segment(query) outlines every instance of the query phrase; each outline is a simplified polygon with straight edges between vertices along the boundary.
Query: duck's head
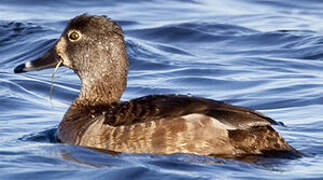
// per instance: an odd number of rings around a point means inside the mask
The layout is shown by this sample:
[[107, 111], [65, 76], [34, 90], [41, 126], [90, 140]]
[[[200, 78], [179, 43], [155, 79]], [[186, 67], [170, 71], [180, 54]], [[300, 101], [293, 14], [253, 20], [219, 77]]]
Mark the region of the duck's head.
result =
[[[125, 87], [128, 67], [127, 54], [121, 27], [113, 21], [103, 16], [94, 16], [85, 14], [77, 16], [70, 21], [59, 39], [51, 49], [41, 57], [35, 60], [27, 62], [18, 66], [14, 70], [15, 73], [19, 73], [56, 67], [59, 63], [73, 70], [80, 76], [82, 83], [81, 95], [87, 91], [89, 91], [97, 86], [103, 86], [103, 88], [114, 88], [115, 93], [109, 92], [112, 96], [121, 96], [117, 91], [121, 91], [121, 95]], [[115, 87], [117, 83], [119, 87]]]

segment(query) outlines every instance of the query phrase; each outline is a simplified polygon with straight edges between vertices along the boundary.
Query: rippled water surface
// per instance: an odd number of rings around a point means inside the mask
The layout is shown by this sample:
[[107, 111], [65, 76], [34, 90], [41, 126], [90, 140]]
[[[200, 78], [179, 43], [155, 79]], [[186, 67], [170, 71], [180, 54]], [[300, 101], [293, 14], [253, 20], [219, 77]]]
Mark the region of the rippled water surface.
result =
[[[323, 22], [323, 2], [319, 0], [296, 1], [292, 0], [227, 0], [223, 1], [205, 0], [199, 1], [195, 0], [101, 1], [25, 0], [2, 0], [0, 4], [0, 173], [0, 179], [182, 179], [221, 179], [225, 178], [254, 179], [284, 179], [323, 178], [323, 94]], [[308, 156], [296, 159], [264, 158], [254, 163], [199, 156], [177, 154], [173, 155], [129, 154], [114, 155], [85, 148], [56, 143], [54, 136], [57, 126], [72, 100], [77, 96], [80, 85], [79, 78], [70, 70], [61, 67], [56, 74], [53, 102], [49, 102], [50, 77], [53, 70], [46, 70], [21, 74], [13, 74], [13, 68], [17, 65], [40, 56], [54, 44], [70, 18], [85, 12], [92, 14], [106, 15], [117, 21], [124, 29], [130, 63], [130, 71], [127, 90], [121, 99], [125, 100], [149, 94], [172, 93], [188, 94], [221, 100], [237, 105], [253, 108], [285, 124], [287, 127], [275, 127], [286, 139], [290, 144]]]

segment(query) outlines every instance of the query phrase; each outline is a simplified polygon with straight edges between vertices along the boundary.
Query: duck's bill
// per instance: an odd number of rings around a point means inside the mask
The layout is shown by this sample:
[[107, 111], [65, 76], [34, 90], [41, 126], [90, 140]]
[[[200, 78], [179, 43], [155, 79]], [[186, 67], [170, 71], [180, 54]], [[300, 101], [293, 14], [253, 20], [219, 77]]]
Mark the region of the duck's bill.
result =
[[50, 51], [43, 56], [35, 60], [26, 62], [26, 63], [18, 65], [14, 70], [15, 73], [19, 73], [31, 71], [36, 71], [44, 69], [52, 68], [56, 67], [60, 59], [53, 51]]

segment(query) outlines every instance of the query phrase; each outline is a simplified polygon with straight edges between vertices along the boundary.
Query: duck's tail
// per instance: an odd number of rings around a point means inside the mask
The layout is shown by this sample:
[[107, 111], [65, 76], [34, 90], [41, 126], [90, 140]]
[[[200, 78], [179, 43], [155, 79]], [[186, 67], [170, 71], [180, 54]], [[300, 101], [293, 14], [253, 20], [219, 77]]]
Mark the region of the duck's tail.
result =
[[250, 154], [267, 156], [274, 157], [300, 157], [304, 155], [304, 154], [298, 151], [291, 146], [270, 126], [257, 126], [246, 129], [229, 130], [229, 135], [232, 144], [235, 148], [240, 150], [242, 154]]

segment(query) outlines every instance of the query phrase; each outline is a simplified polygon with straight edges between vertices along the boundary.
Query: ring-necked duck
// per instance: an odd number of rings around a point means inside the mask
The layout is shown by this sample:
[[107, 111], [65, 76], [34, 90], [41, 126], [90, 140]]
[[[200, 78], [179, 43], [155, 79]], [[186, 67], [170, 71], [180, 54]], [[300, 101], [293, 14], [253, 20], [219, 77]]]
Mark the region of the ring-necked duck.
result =
[[126, 87], [127, 82], [128, 62], [126, 49], [122, 30], [120, 26], [112, 20], [102, 16], [93, 16], [84, 14], [74, 18], [70, 21], [62, 35], [53, 48], [43, 56], [33, 61], [18, 66], [13, 70], [17, 73], [54, 67], [59, 63], [75, 71], [82, 81], [79, 97], [71, 105], [60, 124], [57, 133], [58, 139], [64, 143], [109, 150], [120, 152], [139, 153], [159, 153], [163, 154], [178, 153], [191, 153], [203, 155], [223, 155], [236, 156], [248, 154], [259, 154], [278, 151], [289, 152], [298, 152], [288, 144], [270, 125], [277, 124], [274, 120], [250, 109], [231, 105], [222, 102], [204, 98], [181, 95], [152, 95], [139, 98], [126, 102], [120, 102], [120, 98]]

